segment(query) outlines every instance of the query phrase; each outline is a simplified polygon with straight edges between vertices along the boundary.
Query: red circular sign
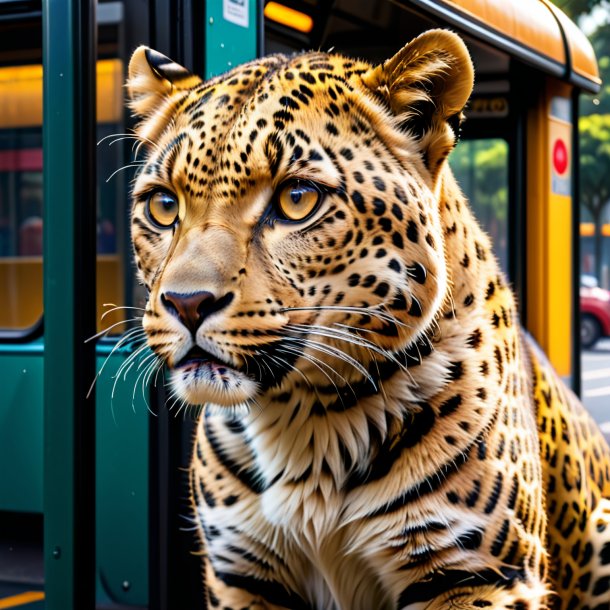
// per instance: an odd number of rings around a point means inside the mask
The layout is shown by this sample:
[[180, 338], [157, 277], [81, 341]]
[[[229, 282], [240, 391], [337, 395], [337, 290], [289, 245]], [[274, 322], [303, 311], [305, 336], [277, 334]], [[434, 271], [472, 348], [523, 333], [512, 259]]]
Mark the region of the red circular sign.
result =
[[568, 167], [568, 153], [566, 145], [563, 139], [559, 138], [554, 142], [553, 149], [553, 166], [556, 172], [561, 175], [565, 173]]

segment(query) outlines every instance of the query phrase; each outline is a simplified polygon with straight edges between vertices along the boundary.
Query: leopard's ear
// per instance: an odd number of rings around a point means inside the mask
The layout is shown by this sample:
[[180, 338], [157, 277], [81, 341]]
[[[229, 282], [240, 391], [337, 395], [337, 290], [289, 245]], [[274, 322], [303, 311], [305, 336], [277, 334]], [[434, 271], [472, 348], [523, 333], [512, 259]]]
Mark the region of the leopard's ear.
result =
[[474, 79], [473, 65], [466, 46], [459, 36], [446, 30], [430, 30], [417, 37], [390, 59], [372, 68], [362, 76], [363, 82], [369, 89], [386, 102], [402, 127], [417, 137], [421, 147], [424, 160], [434, 179], [440, 167], [455, 144], [462, 111], [472, 91]]
[[136, 115], [142, 118], [147, 118], [161, 109], [164, 104], [173, 96], [179, 93], [193, 88], [202, 82], [198, 76], [194, 75], [188, 70], [160, 53], [145, 46], [140, 46], [134, 51], [129, 64], [127, 86], [130, 107]]

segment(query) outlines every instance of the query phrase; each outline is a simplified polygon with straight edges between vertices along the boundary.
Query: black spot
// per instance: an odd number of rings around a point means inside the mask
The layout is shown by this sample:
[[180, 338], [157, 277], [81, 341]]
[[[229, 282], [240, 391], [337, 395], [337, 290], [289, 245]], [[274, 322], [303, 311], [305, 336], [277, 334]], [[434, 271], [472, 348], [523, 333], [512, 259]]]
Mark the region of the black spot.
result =
[[312, 85], [316, 83], [316, 80], [313, 75], [307, 72], [299, 72], [299, 77], [307, 82]]
[[440, 416], [445, 417], [455, 412], [457, 408], [461, 405], [462, 401], [461, 395], [457, 394], [447, 400], [441, 404], [440, 411]]
[[351, 198], [356, 208], [360, 213], [366, 213], [366, 208], [363, 197], [359, 191], [353, 191]]
[[370, 287], [375, 283], [377, 279], [375, 275], [370, 274], [366, 276], [362, 282], [362, 286], [366, 288]]
[[490, 549], [492, 554], [497, 557], [501, 554], [508, 535], [510, 524], [508, 519], [505, 519], [501, 527], [499, 532], [494, 541]]
[[389, 285], [385, 282], [380, 282], [377, 286], [374, 291], [375, 292], [373, 293], [382, 298], [386, 296], [388, 294], [389, 290]]
[[389, 261], [388, 266], [391, 269], [397, 273], [401, 271], [401, 266], [398, 260], [394, 258]]
[[382, 192], [386, 190], [386, 186], [383, 180], [379, 177], [374, 177], [373, 179], [373, 183], [377, 190], [382, 191]]
[[449, 367], [448, 374], [450, 379], [454, 381], [460, 379], [463, 375], [463, 364], [461, 361], [457, 361], [451, 363]]
[[481, 484], [479, 480], [475, 480], [473, 484], [473, 488], [470, 493], [466, 496], [465, 501], [466, 505], [470, 508], [474, 507], [480, 495], [481, 488]]
[[495, 285], [491, 280], [488, 284], [486, 294], [486, 300], [489, 300], [493, 295], [495, 291]]
[[386, 217], [382, 217], [378, 219], [378, 223], [381, 228], [386, 232], [390, 232], [392, 229], [392, 223], [390, 218]]
[[394, 298], [391, 304], [391, 308], [395, 310], [405, 310], [407, 307], [406, 299], [403, 293], [398, 293]]
[[416, 262], [411, 265], [407, 267], [407, 275], [415, 280], [418, 284], [424, 284], [427, 277], [427, 273], [426, 268], [421, 264]]
[[291, 98], [287, 96], [282, 96], [279, 101], [282, 106], [285, 106], [292, 109], [298, 109], [300, 105]]
[[416, 224], [413, 220], [410, 220], [408, 224], [406, 234], [408, 238], [411, 242], [416, 243], [418, 242], [418, 228]]
[[410, 307], [408, 311], [408, 314], [414, 317], [421, 317], [422, 314], [422, 310], [421, 305], [418, 300], [414, 297], [412, 295], [411, 299], [411, 303]]
[[398, 205], [394, 203], [391, 210], [393, 215], [400, 221], [403, 219], [403, 214], [401, 209]]
[[479, 347], [482, 341], [482, 334], [480, 330], [481, 329], [477, 329], [468, 337], [467, 342], [470, 347], [475, 349]]
[[606, 576], [598, 579], [595, 584], [593, 590], [593, 595], [600, 595], [609, 591], [610, 591], [610, 576]]
[[475, 550], [480, 547], [482, 540], [482, 533], [478, 530], [471, 530], [463, 534], [456, 540], [456, 544], [462, 548], [466, 550]]
[[398, 198], [401, 203], [405, 204], [409, 203], [406, 195], [404, 191], [401, 186], [396, 186], [394, 192], [395, 196]]
[[373, 200], [373, 213], [377, 216], [382, 216], [386, 211], [386, 206], [384, 201], [377, 197], [376, 196]]
[[564, 567], [564, 575], [562, 581], [562, 586], [565, 590], [566, 589], [570, 586], [573, 576], [573, 570], [570, 564], [566, 563]]
[[452, 504], [458, 504], [460, 500], [459, 497], [456, 492], [452, 491], [451, 491], [447, 493], [447, 497], [448, 501]]
[[234, 495], [228, 495], [223, 501], [223, 502], [225, 506], [229, 506], [233, 505], [238, 499], [238, 496]]
[[502, 472], [498, 472], [495, 479], [493, 488], [484, 510], [486, 514], [490, 514], [494, 509], [499, 499], [502, 490], [503, 482], [504, 477]]
[[404, 245], [404, 244], [402, 236], [398, 232], [394, 232], [392, 235], [392, 241], [395, 246], [400, 249], [403, 249]]
[[600, 554], [600, 559], [601, 565], [609, 565], [610, 563], [610, 541], [605, 543]]

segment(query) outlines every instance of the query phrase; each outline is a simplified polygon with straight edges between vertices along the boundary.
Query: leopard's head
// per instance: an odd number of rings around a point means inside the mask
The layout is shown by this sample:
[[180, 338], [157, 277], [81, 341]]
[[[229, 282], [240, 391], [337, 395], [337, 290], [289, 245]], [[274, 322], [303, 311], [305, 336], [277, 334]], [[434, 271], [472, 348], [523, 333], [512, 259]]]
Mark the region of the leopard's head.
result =
[[338, 385], [374, 378], [379, 367], [392, 362], [426, 335], [447, 295], [447, 274], [437, 195], [463, 108], [472, 89], [474, 69], [463, 41], [451, 32], [436, 30], [421, 35], [384, 63], [376, 66], [333, 54], [315, 52], [289, 57], [277, 55], [259, 59], [205, 82], [162, 55], [142, 46], [134, 52], [129, 68], [128, 89], [132, 111], [141, 119], [137, 129], [143, 161], [133, 191], [132, 234], [139, 275], [149, 292], [144, 324], [150, 346], [170, 366], [175, 392], [189, 403], [234, 406], [256, 400], [270, 388], [299, 383], [305, 386]]

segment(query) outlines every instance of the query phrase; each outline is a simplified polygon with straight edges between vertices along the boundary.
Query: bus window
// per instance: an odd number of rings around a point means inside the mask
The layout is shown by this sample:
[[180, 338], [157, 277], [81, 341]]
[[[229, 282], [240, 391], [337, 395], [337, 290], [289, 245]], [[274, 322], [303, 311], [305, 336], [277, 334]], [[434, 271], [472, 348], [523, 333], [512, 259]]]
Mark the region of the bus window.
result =
[[42, 166], [42, 67], [38, 65], [0, 67], [0, 293], [4, 295], [0, 307], [0, 328], [25, 329], [34, 325], [42, 315], [42, 261], [43, 201]]
[[[3, 296], [0, 306], [0, 330], [21, 331], [25, 334], [43, 317], [43, 278], [42, 271], [44, 215], [43, 204], [43, 157], [42, 153], [43, 77], [41, 59], [40, 22], [30, 28], [37, 31], [27, 39], [31, 48], [0, 52], [0, 292]], [[105, 328], [126, 317], [118, 310], [102, 317], [110, 308], [107, 304], [125, 305], [125, 258], [129, 256], [125, 247], [129, 181], [133, 176], [114, 171], [125, 165], [126, 147], [113, 141], [124, 133], [123, 112], [124, 51], [121, 34], [123, 23], [122, 4], [114, 2], [100, 5], [99, 46], [97, 69], [97, 139], [103, 141], [98, 153], [97, 240], [97, 316], [99, 328]], [[10, 23], [0, 28], [0, 35], [15, 36]]]
[[451, 167], [479, 222], [492, 239], [495, 253], [504, 272], [508, 273], [508, 142], [499, 138], [466, 140], [459, 142], [449, 159]]

